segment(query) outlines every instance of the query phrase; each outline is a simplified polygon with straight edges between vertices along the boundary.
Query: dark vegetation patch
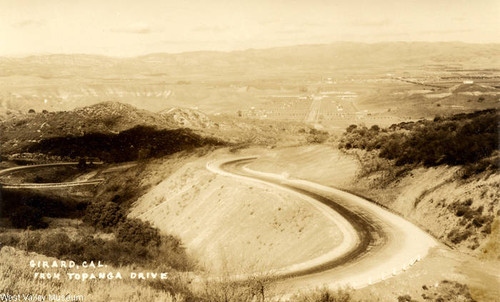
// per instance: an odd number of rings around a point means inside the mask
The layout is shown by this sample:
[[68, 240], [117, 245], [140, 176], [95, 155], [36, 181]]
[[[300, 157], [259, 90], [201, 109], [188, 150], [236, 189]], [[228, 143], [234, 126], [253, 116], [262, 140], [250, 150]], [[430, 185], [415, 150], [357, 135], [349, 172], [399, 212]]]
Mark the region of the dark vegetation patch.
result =
[[[29, 229], [29, 232], [9, 231], [0, 231], [0, 245], [10, 245], [24, 250], [31, 251], [58, 258], [79, 261], [87, 260], [102, 261], [115, 265], [124, 265], [133, 264], [152, 269], [162, 267], [166, 269], [187, 270], [195, 268], [195, 263], [187, 255], [181, 241], [176, 237], [166, 234], [162, 234], [148, 223], [137, 219], [126, 218], [129, 202], [120, 203], [120, 199], [89, 202], [85, 200], [77, 200], [70, 198], [45, 195], [38, 192], [9, 190], [3, 190], [2, 194], [1, 213], [3, 218], [9, 218], [14, 228]], [[47, 217], [66, 218], [81, 218], [84, 222], [78, 230], [78, 236], [71, 235], [65, 230], [55, 230], [51, 227], [41, 230], [47, 227]], [[108, 236], [97, 236], [97, 234], [108, 233]]]
[[486, 171], [490, 171], [494, 172], [498, 171], [500, 160], [500, 154], [497, 153], [492, 156], [487, 158], [483, 158], [477, 162], [471, 163], [467, 163], [461, 170], [461, 178], [466, 179], [478, 174], [482, 173]]
[[141, 180], [145, 177], [150, 177], [144, 174], [147, 164], [144, 162], [140, 162], [133, 167], [123, 171], [121, 171], [119, 176], [105, 177], [104, 181], [98, 189], [96, 195], [96, 200], [102, 201], [110, 201], [119, 205], [124, 211], [128, 211], [133, 202], [140, 196], [145, 193], [149, 186], [141, 183]]
[[[170, 260], [167, 259], [167, 263], [180, 268], [186, 269], [188, 261], [183, 248], [179, 239], [170, 235], [162, 235], [157, 228], [152, 227], [149, 223], [138, 219], [128, 218], [125, 216], [126, 211], [117, 204], [111, 201], [105, 202], [96, 202], [89, 205], [82, 220], [89, 225], [101, 231], [113, 233], [117, 242], [136, 247], [139, 251], [144, 248], [154, 255], [149, 255], [144, 251], [138, 255], [147, 260], [152, 260], [163, 254], [167, 254], [174, 257]], [[178, 262], [179, 258], [186, 261]]]
[[35, 191], [25, 190], [14, 190], [2, 189], [0, 194], [2, 201], [0, 204], [0, 218], [9, 218], [13, 226], [19, 228], [25, 228], [29, 227], [36, 228], [42, 228], [47, 225], [42, 221], [42, 217], [76, 218], [82, 216], [87, 206], [88, 202], [79, 198], [62, 198]]
[[37, 208], [29, 206], [23, 205], [18, 207], [10, 213], [9, 218], [12, 224], [16, 228], [25, 228], [29, 227], [38, 228], [45, 228], [47, 225], [42, 219], [44, 215], [43, 215], [42, 211]]
[[309, 132], [309, 136], [307, 136], [307, 141], [308, 143], [319, 144], [324, 143], [328, 138], [329, 137], [329, 133], [326, 131], [318, 130], [314, 128], [312, 128]]
[[352, 290], [348, 289], [344, 289], [332, 290], [326, 287], [323, 287], [307, 293], [301, 294], [297, 294], [293, 296], [290, 301], [297, 302], [339, 302], [360, 301], [352, 297]]
[[[132, 264], [153, 269], [163, 267], [167, 270], [171, 268], [178, 270], [189, 270], [195, 267], [194, 261], [188, 257], [180, 240], [174, 236], [160, 233], [158, 229], [143, 221], [126, 217], [130, 206], [135, 198], [143, 192], [139, 177], [147, 165], [147, 161], [143, 161], [119, 174], [107, 175], [107, 180], [92, 200], [87, 197], [74, 197], [70, 194], [62, 196], [56, 196], [38, 191], [14, 190], [3, 190], [0, 210], [3, 218], [9, 218], [14, 229], [5, 229], [0, 232], [0, 245], [11, 245], [21, 249], [35, 252], [62, 259], [79, 260], [100, 260], [115, 265], [125, 265]], [[49, 218], [64, 218], [81, 219], [83, 223], [78, 224], [77, 236], [68, 229], [55, 229]], [[28, 229], [30, 232], [19, 232], [19, 229]]]
[[[467, 285], [454, 281], [442, 280], [437, 287], [424, 285], [422, 287], [422, 292], [421, 297], [423, 301], [436, 302], [458, 301], [469, 302], [473, 302], [477, 301], [472, 297], [469, 287]], [[421, 301], [421, 299], [414, 299], [409, 295], [403, 295], [398, 297], [398, 302], [406, 302]]]
[[224, 142], [214, 138], [207, 138], [199, 135], [188, 129], [180, 129], [170, 130], [160, 129], [150, 126], [136, 126], [136, 127], [123, 131], [117, 134], [109, 133], [92, 133], [81, 136], [72, 136], [48, 138], [28, 146], [24, 152], [39, 153], [73, 158], [86, 157], [96, 157], [107, 162], [121, 162], [138, 160], [159, 157], [171, 154], [184, 150], [188, 150], [207, 145], [224, 145]]
[[0, 232], [0, 244], [13, 246], [30, 252], [34, 252], [64, 260], [72, 260], [77, 262], [86, 261], [99, 261], [116, 266], [133, 264], [152, 269], [159, 268], [183, 270], [191, 269], [193, 264], [188, 258], [179, 240], [173, 237], [164, 237], [158, 236], [158, 241], [150, 242], [144, 244], [126, 240], [129, 238], [102, 238], [95, 236], [93, 230], [81, 225], [78, 237], [70, 236], [64, 230], [58, 229], [34, 230], [27, 232], [8, 232], [4, 230]]
[[341, 139], [339, 147], [343, 149], [357, 148], [369, 151], [374, 150], [379, 150], [379, 157], [395, 161], [395, 165], [416, 164], [421, 164], [427, 167], [442, 165], [468, 165], [464, 174], [464, 179], [472, 174], [487, 170], [498, 170], [498, 160], [488, 159], [499, 147], [499, 114], [495, 108], [467, 114], [459, 114], [448, 117], [437, 117], [433, 120], [423, 120], [416, 122], [406, 122], [394, 124], [387, 128], [380, 128], [375, 125], [370, 128], [354, 125], [349, 126]]
[[448, 210], [455, 214], [455, 216], [461, 218], [459, 224], [452, 230], [448, 233], [447, 237], [453, 244], [458, 244], [470, 238], [472, 239], [473, 243], [469, 248], [476, 249], [479, 245], [477, 237], [480, 232], [486, 234], [491, 234], [492, 224], [494, 219], [494, 215], [483, 214], [484, 210], [483, 205], [473, 209], [472, 205], [473, 201], [470, 199], [466, 200], [461, 202], [460, 201], [456, 201], [448, 205]]

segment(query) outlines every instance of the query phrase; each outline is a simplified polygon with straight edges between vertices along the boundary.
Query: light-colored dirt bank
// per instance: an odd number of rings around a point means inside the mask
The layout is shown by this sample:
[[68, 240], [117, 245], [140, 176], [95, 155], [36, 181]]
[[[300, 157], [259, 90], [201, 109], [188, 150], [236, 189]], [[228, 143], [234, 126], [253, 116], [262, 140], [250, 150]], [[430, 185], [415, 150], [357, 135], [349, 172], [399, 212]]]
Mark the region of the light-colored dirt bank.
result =
[[274, 173], [280, 173], [292, 176], [296, 178], [305, 179], [326, 185], [343, 186], [348, 184], [354, 179], [360, 165], [355, 158], [347, 156], [338, 150], [331, 146], [319, 145], [308, 146], [292, 147], [269, 150], [265, 152], [261, 152], [258, 160], [251, 163], [249, 167], [258, 171]]
[[251, 183], [214, 174], [205, 168], [208, 161], [228, 156], [227, 151], [219, 151], [212, 155], [188, 162], [174, 173], [154, 187], [137, 201], [129, 215], [149, 221], [157, 227], [166, 232], [178, 235], [185, 244], [189, 252], [196, 256], [207, 270], [216, 273], [247, 273], [281, 268], [319, 257], [338, 246], [344, 239], [334, 222], [325, 216], [316, 208], [308, 202], [291, 193], [263, 184]]

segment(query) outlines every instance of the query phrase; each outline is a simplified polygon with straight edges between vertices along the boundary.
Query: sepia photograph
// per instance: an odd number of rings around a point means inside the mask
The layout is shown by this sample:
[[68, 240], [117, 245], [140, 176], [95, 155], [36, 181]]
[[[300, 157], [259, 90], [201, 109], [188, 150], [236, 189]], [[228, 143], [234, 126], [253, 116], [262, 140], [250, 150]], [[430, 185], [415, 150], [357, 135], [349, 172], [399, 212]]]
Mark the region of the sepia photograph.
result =
[[246, 0], [0, 0], [0, 301], [259, 302], [500, 302], [500, 0]]

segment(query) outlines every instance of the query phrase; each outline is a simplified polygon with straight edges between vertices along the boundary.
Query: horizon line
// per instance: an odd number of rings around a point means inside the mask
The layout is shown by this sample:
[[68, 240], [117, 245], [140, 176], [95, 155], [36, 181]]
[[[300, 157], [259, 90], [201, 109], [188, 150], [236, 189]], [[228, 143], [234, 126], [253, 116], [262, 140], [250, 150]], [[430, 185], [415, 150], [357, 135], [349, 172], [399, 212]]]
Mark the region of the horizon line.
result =
[[417, 44], [421, 43], [430, 44], [456, 44], [479, 45], [500, 45], [500, 42], [487, 42], [483, 43], [459, 41], [411, 41], [398, 40], [386, 41], [368, 42], [344, 40], [342, 41], [336, 41], [328, 43], [311, 43], [291, 44], [286, 46], [264, 47], [253, 47], [240, 49], [226, 50], [215, 50], [205, 49], [176, 52], [153, 52], [128, 56], [110, 55], [99, 53], [80, 53], [82, 52], [66, 53], [63, 52], [59, 53], [55, 52], [53, 53], [49, 52], [9, 54], [0, 55], [1, 58], [23, 59], [32, 57], [55, 56], [92, 56], [122, 59], [129, 59], [143, 57], [153, 55], [175, 55], [199, 53], [227, 53], [225, 54], [257, 50], [263, 50], [280, 49], [293, 47], [310, 46], [325, 46], [344, 43], [371, 45], [382, 44], [400, 43], [409, 44]]

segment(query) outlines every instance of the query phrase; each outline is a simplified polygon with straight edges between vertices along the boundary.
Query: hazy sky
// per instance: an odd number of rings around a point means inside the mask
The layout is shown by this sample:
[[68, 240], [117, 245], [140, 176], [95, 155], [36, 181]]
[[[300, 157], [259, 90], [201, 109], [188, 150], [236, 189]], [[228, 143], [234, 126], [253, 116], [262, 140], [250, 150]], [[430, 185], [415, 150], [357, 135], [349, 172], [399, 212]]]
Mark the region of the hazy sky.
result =
[[45, 53], [86, 53], [119, 56], [130, 56], [156, 52], [178, 52], [198, 50], [230, 50], [342, 41], [376, 42], [381, 41], [459, 41], [479, 43], [500, 43], [500, 0], [329, 0], [250, 0], [246, 1], [232, 0], [138, 0], [132, 1], [104, 0], [0, 0], [0, 55], [21, 55]]

